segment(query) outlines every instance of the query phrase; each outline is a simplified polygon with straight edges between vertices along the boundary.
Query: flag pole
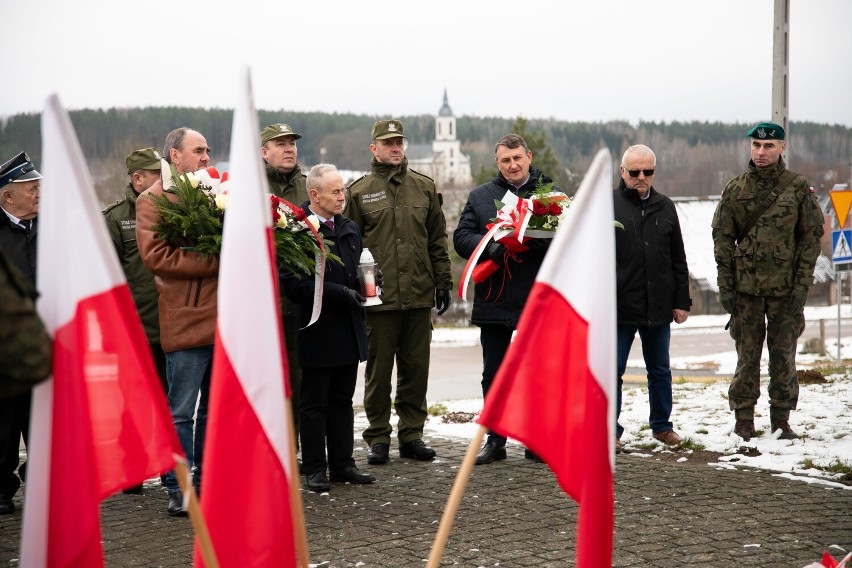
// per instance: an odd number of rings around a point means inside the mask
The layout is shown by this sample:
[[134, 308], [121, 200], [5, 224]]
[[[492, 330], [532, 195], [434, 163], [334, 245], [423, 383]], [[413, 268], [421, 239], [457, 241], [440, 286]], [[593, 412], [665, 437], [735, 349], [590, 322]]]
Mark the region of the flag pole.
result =
[[[299, 565], [303, 568], [309, 568], [309, 555], [300, 485], [300, 474], [295, 452], [296, 444], [294, 429], [289, 428], [290, 444], [293, 451], [289, 453], [290, 471], [295, 473], [289, 476], [289, 487], [291, 510], [294, 534], [294, 543]], [[293, 418], [292, 399], [287, 399], [285, 406], [285, 423], [292, 423]]]
[[183, 458], [175, 460], [175, 473], [183, 495], [189, 495], [187, 509], [192, 526], [197, 538], [200, 551], [206, 568], [218, 568], [219, 565], [207, 526], [206, 522], [199, 506], [196, 493], [190, 479], [190, 473], [185, 460]]
[[480, 426], [470, 444], [461, 465], [442, 517], [428, 560], [427, 568], [437, 568], [443, 553], [457, 511], [475, 462], [479, 447], [486, 431], [485, 427]]

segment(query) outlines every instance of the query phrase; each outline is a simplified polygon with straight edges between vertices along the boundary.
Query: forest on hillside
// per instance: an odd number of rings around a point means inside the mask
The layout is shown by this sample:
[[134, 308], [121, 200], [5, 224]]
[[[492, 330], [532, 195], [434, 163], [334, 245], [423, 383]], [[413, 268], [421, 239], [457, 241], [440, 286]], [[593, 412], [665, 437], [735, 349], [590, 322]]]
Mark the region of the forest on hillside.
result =
[[[748, 145], [743, 134], [752, 125], [699, 122], [639, 122], [636, 126], [624, 121], [594, 123], [532, 119], [524, 120], [527, 132], [539, 134], [555, 159], [555, 170], [549, 172], [568, 192], [575, 190], [598, 148], [609, 148], [617, 162], [628, 145], [642, 143], [651, 147], [658, 157], [656, 187], [670, 196], [703, 196], [720, 194], [725, 182], [745, 168], [748, 158]], [[120, 196], [127, 181], [123, 158], [134, 149], [149, 146], [161, 147], [166, 133], [177, 126], [188, 126], [202, 132], [211, 147], [212, 164], [228, 160], [233, 110], [170, 107], [93, 110], [74, 110], [70, 114], [102, 203], [108, 203]], [[304, 136], [299, 142], [299, 162], [304, 169], [322, 160], [336, 164], [340, 169], [365, 170], [370, 166], [369, 139], [372, 122], [384, 117], [350, 114], [259, 110], [260, 125], [284, 121]], [[852, 152], [852, 129], [842, 126], [793, 121], [787, 146], [792, 168], [804, 174], [818, 191], [849, 181]], [[516, 123], [516, 118], [457, 116], [457, 135], [463, 151], [471, 157], [472, 170], [478, 179], [490, 177], [496, 170], [493, 165], [493, 143]], [[40, 114], [19, 114], [3, 119], [0, 125], [0, 161], [5, 161], [21, 150], [27, 151], [38, 167], [41, 162]], [[434, 139], [434, 115], [400, 116], [411, 144], [428, 144]]]

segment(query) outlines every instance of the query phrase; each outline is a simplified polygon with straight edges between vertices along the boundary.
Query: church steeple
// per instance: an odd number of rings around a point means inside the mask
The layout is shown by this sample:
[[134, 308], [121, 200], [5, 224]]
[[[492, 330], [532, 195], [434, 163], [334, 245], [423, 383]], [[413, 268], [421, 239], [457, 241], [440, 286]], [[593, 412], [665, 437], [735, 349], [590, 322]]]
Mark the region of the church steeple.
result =
[[449, 105], [446, 86], [443, 97], [443, 104], [436, 118], [436, 141], [451, 141], [456, 139], [456, 120]]

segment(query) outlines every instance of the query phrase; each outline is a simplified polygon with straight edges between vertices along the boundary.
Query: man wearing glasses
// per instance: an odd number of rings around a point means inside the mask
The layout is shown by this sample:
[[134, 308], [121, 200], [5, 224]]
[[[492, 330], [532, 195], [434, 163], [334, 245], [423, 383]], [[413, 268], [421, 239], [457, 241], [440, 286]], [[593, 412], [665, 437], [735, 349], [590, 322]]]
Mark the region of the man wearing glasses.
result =
[[677, 446], [684, 441], [674, 430], [670, 417], [672, 409], [672, 381], [669, 356], [671, 322], [682, 323], [688, 318], [691, 302], [689, 295], [687, 262], [677, 212], [671, 199], [657, 191], [653, 186], [657, 158], [651, 149], [643, 145], [633, 145], [624, 152], [620, 168], [621, 182], [613, 192], [615, 219], [624, 226], [616, 229], [617, 312], [617, 350], [618, 380], [616, 427], [616, 453], [621, 451], [620, 439], [624, 431], [618, 420], [621, 409], [623, 377], [635, 334], [639, 333], [647, 374], [650, 409], [649, 422], [654, 438], [668, 446]]

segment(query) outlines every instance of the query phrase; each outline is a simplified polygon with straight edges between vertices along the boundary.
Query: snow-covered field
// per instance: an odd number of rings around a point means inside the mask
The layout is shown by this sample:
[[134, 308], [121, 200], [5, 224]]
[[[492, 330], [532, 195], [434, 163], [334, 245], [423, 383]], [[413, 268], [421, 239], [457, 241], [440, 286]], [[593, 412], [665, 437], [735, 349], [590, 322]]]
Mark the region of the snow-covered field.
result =
[[[785, 441], [775, 439], [769, 431], [769, 413], [765, 379], [756, 411], [755, 424], [760, 435], [746, 443], [732, 433], [734, 419], [727, 402], [728, 377], [708, 382], [675, 382], [672, 420], [676, 430], [695, 448], [724, 454], [710, 465], [714, 467], [746, 466], [777, 471], [781, 475], [822, 483], [829, 483], [852, 490], [852, 486], [830, 481], [838, 475], [807, 466], [811, 464], [824, 467], [839, 463], [852, 468], [852, 372], [829, 376], [827, 384], [807, 384], [800, 387], [799, 408], [791, 414], [791, 427], [801, 435], [801, 440]], [[647, 389], [642, 386], [625, 386], [621, 422], [626, 429], [622, 439], [627, 451], [653, 459], [666, 450], [652, 438], [648, 423]], [[466, 444], [472, 439], [478, 427], [477, 423], [447, 424], [438, 416], [431, 416], [427, 424], [426, 439], [449, 438]], [[478, 344], [478, 328], [435, 329], [433, 345], [448, 347]], [[725, 323], [727, 316], [694, 316], [680, 327], [693, 333], [705, 329], [718, 331]], [[735, 352], [725, 352], [710, 356], [701, 356], [701, 362], [714, 361], [719, 364], [719, 373], [732, 374], [736, 361]], [[446, 401], [442, 403], [451, 412], [479, 413], [482, 407], [481, 399]], [[832, 363], [836, 355], [836, 340], [831, 340], [834, 352], [822, 358], [816, 355], [798, 355], [799, 369], [818, 363]], [[836, 307], [806, 308], [808, 321], [837, 318]], [[842, 340], [841, 358], [852, 358], [852, 336]], [[672, 359], [672, 368], [689, 368], [689, 358]], [[356, 418], [356, 433], [366, 427], [366, 417], [361, 412]], [[852, 318], [852, 310], [848, 305], [842, 307], [841, 318]], [[681, 461], [691, 459], [689, 451], [682, 449], [677, 452]], [[628, 362], [630, 366], [644, 366], [640, 360]]]

